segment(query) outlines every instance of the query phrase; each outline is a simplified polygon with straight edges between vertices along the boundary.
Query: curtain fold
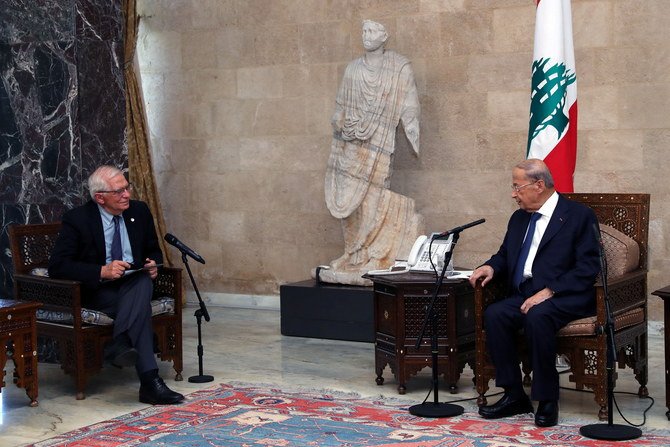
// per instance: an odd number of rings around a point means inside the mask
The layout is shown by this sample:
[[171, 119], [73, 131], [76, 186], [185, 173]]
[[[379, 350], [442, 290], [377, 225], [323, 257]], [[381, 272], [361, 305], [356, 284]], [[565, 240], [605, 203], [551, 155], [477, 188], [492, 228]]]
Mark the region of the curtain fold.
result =
[[169, 266], [173, 265], [168, 247], [162, 236], [167, 232], [153, 170], [147, 128], [147, 124], [142, 93], [135, 70], [135, 57], [139, 19], [136, 12], [136, 0], [124, 0], [123, 5], [125, 20], [124, 59], [124, 75], [126, 86], [125, 92], [126, 106], [126, 131], [128, 151], [129, 178], [133, 185], [136, 198], [145, 201], [148, 205], [154, 217], [155, 223], [164, 257], [164, 263]]

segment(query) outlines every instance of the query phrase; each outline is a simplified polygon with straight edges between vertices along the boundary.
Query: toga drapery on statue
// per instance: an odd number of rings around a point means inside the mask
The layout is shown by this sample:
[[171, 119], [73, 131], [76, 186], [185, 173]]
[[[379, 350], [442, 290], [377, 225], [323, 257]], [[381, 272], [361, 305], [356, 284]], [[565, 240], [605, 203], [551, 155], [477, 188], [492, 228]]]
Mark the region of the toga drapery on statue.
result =
[[332, 119], [334, 134], [325, 179], [325, 196], [327, 207], [333, 216], [342, 220], [345, 245], [345, 254], [330, 263], [330, 269], [320, 271], [319, 278], [326, 282], [360, 285], [370, 284], [360, 276], [370, 270], [388, 268], [398, 259], [406, 259], [414, 241], [423, 229], [423, 218], [415, 212], [414, 200], [389, 190], [395, 144], [396, 129], [400, 121], [415, 153], [419, 153], [419, 119], [420, 109], [414, 75], [408, 59], [383, 47], [388, 36], [383, 26], [367, 20], [363, 24], [363, 42], [367, 52], [347, 66], [336, 100], [336, 110]]

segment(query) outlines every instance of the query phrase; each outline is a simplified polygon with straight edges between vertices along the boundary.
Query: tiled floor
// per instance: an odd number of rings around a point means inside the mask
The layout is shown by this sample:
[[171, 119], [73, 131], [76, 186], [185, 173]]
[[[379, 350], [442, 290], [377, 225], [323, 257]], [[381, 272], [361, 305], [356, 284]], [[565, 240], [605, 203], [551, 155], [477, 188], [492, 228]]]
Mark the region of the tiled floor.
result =
[[[291, 388], [327, 389], [357, 393], [366, 396], [382, 396], [401, 399], [411, 404], [422, 402], [431, 386], [431, 370], [426, 368], [408, 382], [407, 395], [397, 395], [395, 380], [388, 368], [384, 371], [385, 385], [377, 386], [375, 382], [373, 343], [368, 343], [289, 337], [280, 335], [280, 313], [273, 310], [253, 310], [210, 306], [211, 322], [203, 322], [204, 373], [214, 375], [214, 382], [202, 384], [189, 383], [187, 377], [198, 374], [197, 333], [193, 308], [186, 309], [184, 316], [184, 382], [173, 382], [169, 363], [160, 363], [161, 373], [170, 387], [185, 394], [223, 382], [242, 382], [265, 383]], [[75, 401], [73, 380], [62, 373], [57, 365], [39, 364], [39, 407], [29, 408], [26, 394], [11, 383], [12, 371], [8, 366], [5, 371], [6, 386], [0, 394], [0, 446], [20, 446], [146, 407], [137, 401], [138, 383], [133, 369], [119, 370], [109, 366], [89, 382], [86, 400]], [[663, 338], [657, 333], [650, 336], [649, 350], [650, 362], [649, 393], [656, 401], [647, 416], [643, 431], [653, 428], [670, 429], [670, 424], [666, 418], [663, 351]], [[561, 419], [566, 420], [580, 419], [586, 424], [597, 423], [597, 408], [591, 395], [565, 389], [561, 391]], [[630, 370], [622, 370], [619, 375], [616, 391], [619, 406], [629, 420], [635, 423], [642, 423], [642, 412], [648, 402], [618, 392], [637, 392], [637, 387]], [[466, 367], [459, 382], [459, 394], [452, 395], [444, 388], [440, 388], [439, 401], [477, 397], [472, 385], [472, 371]], [[468, 411], [475, 411], [474, 401], [459, 403]], [[617, 413], [614, 423], [625, 423]], [[569, 386], [565, 375], [561, 378]]]

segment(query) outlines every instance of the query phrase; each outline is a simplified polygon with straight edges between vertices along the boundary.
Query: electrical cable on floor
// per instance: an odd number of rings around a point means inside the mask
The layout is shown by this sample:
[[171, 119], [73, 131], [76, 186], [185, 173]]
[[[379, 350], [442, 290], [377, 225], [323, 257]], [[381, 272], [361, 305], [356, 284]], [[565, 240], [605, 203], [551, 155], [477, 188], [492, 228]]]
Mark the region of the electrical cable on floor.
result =
[[[634, 427], [640, 427], [646, 424], [647, 415], [648, 411], [652, 408], [655, 403], [655, 399], [650, 396], [640, 396], [636, 393], [620, 391], [614, 391], [614, 395], [618, 394], [623, 394], [635, 396], [639, 397], [641, 399], [647, 399], [651, 400], [650, 405], [643, 411], [642, 416], [642, 423], [638, 424], [633, 423], [628, 420], [623, 414], [619, 406], [615, 396], [614, 396], [613, 401], [618, 413], [623, 420], [630, 425]], [[560, 387], [560, 389], [564, 390], [590, 394], [594, 394], [594, 392], [590, 390], [581, 390], [573, 388], [565, 387]]]
[[[455, 403], [471, 401], [475, 401], [480, 397], [478, 396], [474, 396], [476, 397], [459, 399], [445, 402], [444, 403], [448, 404]], [[494, 397], [500, 395], [504, 393], [503, 391], [492, 394], [482, 396], [485, 398]], [[425, 404], [432, 393], [432, 389], [431, 388], [428, 392], [427, 396], [425, 398], [422, 403]]]
[[[652, 408], [656, 401], [650, 396], [638, 396], [636, 393], [619, 391], [614, 391], [614, 394], [625, 394], [651, 400], [650, 405], [642, 412], [642, 423], [636, 424], [628, 420], [623, 414], [615, 397], [613, 400], [614, 404], [620, 417], [628, 424], [634, 427], [640, 427], [645, 425], [648, 411]], [[476, 401], [480, 396], [476, 396], [471, 398], [465, 398], [443, 402], [449, 404], [471, 401]], [[564, 390], [590, 394], [594, 394], [594, 392], [589, 390], [582, 390], [561, 386], [560, 389]], [[494, 397], [505, 393], [503, 391], [482, 396], [486, 398]], [[432, 387], [428, 392], [422, 403], [426, 403], [433, 392]], [[569, 370], [559, 372], [559, 374], [563, 374], [569, 372]]]

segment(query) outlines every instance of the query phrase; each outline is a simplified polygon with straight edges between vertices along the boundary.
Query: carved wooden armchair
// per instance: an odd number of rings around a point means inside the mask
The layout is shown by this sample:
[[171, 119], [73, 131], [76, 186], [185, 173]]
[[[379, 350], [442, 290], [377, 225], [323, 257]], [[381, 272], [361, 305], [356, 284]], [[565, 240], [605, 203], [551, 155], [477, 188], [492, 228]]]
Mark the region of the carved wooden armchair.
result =
[[[608, 292], [614, 322], [617, 368], [632, 368], [639, 385], [638, 394], [641, 398], [649, 394], [646, 386], [648, 380], [647, 333], [647, 271], [649, 212], [650, 194], [575, 193], [564, 196], [589, 206], [594, 210], [600, 224], [603, 244], [608, 266]], [[606, 367], [607, 337], [603, 330], [606, 322], [606, 314], [604, 290], [600, 277], [596, 284], [597, 315], [593, 317], [573, 321], [558, 333], [557, 351], [568, 360], [570, 371], [569, 379], [579, 391], [588, 388], [593, 390], [596, 403], [600, 406], [598, 415], [600, 420], [607, 420], [607, 372]], [[476, 366], [475, 381], [478, 394], [478, 405], [487, 405], [485, 394], [489, 388], [488, 381], [495, 378], [495, 371], [486, 351], [486, 335], [483, 322], [484, 308], [505, 290], [504, 285], [492, 283], [483, 288], [478, 283], [475, 289]], [[524, 384], [529, 385], [531, 381], [529, 363], [523, 360]]]
[[[38, 311], [37, 336], [57, 346], [58, 360], [65, 373], [73, 376], [76, 384], [76, 396], [78, 400], [85, 398], [84, 389], [89, 378], [103, 367], [103, 347], [112, 337], [112, 320], [104, 314], [82, 308], [81, 284], [76, 281], [54, 279], [45, 276], [50, 254], [60, 231], [60, 223], [13, 225], [8, 228], [14, 271], [14, 295], [17, 300], [42, 302], [44, 306]], [[181, 269], [162, 267], [154, 283], [154, 295], [152, 300], [153, 326], [158, 357], [165, 361], [172, 361], [176, 373], [175, 380], [182, 380], [183, 361], [182, 356], [182, 298]]]

